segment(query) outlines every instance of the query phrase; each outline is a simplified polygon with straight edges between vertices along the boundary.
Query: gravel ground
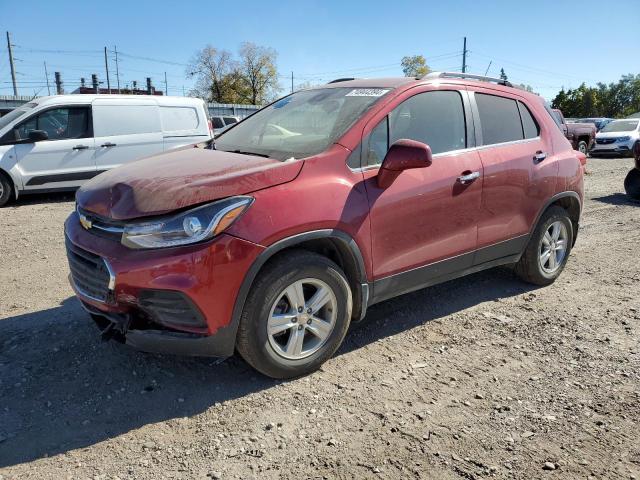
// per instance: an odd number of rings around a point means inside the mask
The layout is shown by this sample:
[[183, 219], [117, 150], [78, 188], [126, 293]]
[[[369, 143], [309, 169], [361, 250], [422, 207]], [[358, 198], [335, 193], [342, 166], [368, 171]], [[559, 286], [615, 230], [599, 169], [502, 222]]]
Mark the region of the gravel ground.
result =
[[345, 478], [530, 479], [623, 479], [640, 478], [640, 345], [639, 341], [640, 299], [640, 204], [630, 202], [622, 193], [622, 181], [632, 162], [628, 159], [590, 159], [585, 210], [577, 244], [562, 276], [552, 287], [536, 288], [518, 281], [508, 269], [495, 269], [404, 296], [370, 308], [367, 324], [350, 334], [340, 352], [317, 373], [294, 381], [280, 382], [263, 378], [236, 357], [219, 364], [207, 359], [188, 359], [139, 353], [114, 343], [101, 343], [96, 330], [73, 297], [68, 284], [61, 223], [73, 207], [72, 196], [28, 198], [0, 212], [0, 478], [73, 479]]

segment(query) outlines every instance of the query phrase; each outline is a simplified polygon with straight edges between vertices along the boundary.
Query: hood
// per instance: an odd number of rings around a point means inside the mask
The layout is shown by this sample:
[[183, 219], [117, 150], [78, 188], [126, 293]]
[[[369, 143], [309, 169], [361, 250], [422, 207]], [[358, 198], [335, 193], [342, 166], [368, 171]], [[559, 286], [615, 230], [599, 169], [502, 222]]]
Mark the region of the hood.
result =
[[302, 167], [303, 160], [286, 162], [262, 157], [196, 148], [185, 148], [139, 160], [100, 174], [83, 185], [76, 194], [77, 203], [83, 209], [105, 218], [124, 220], [167, 213], [183, 208], [235, 195], [247, 194], [262, 189], [289, 182], [296, 178]]

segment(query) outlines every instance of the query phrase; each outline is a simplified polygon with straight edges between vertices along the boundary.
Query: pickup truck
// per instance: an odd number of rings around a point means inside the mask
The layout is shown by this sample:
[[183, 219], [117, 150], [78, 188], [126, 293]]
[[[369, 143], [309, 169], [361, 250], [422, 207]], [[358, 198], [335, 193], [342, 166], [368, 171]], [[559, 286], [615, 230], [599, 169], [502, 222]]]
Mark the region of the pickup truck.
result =
[[577, 150], [586, 155], [593, 145], [597, 129], [595, 125], [591, 123], [567, 123], [561, 110], [557, 109], [552, 109], [555, 115], [559, 125], [565, 136], [571, 143], [574, 150]]

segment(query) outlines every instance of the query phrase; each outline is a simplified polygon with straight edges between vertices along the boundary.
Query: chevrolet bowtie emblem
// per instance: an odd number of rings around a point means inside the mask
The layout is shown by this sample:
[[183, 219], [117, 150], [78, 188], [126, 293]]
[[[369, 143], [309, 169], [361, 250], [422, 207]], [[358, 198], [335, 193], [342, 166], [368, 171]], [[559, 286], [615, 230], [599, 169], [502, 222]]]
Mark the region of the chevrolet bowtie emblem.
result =
[[88, 229], [92, 228], [92, 222], [85, 216], [81, 214], [79, 217], [82, 227], [88, 230]]

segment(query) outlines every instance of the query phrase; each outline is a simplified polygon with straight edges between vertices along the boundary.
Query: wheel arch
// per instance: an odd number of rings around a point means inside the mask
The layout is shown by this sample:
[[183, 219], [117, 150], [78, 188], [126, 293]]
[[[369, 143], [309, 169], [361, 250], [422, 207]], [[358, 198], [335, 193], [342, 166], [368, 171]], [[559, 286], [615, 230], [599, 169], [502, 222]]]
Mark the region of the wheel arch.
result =
[[564, 191], [557, 194], [550, 198], [538, 214], [536, 220], [533, 224], [531, 232], [535, 229], [544, 213], [552, 206], [559, 206], [567, 210], [573, 229], [573, 244], [575, 244], [577, 236], [582, 207], [579, 194], [574, 191]]
[[353, 296], [352, 321], [359, 321], [364, 317], [369, 297], [369, 288], [363, 256], [355, 240], [350, 235], [340, 230], [328, 229], [306, 232], [282, 239], [269, 246], [258, 256], [245, 275], [234, 304], [230, 326], [235, 338], [241, 315], [249, 292], [260, 271], [271, 261], [275, 260], [278, 256], [291, 249], [303, 249], [324, 255], [340, 266], [347, 277]]

